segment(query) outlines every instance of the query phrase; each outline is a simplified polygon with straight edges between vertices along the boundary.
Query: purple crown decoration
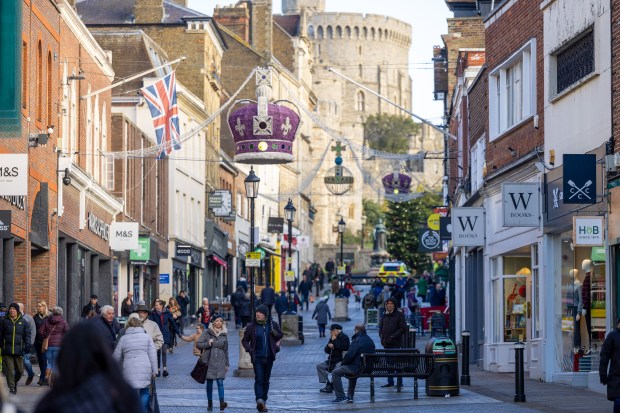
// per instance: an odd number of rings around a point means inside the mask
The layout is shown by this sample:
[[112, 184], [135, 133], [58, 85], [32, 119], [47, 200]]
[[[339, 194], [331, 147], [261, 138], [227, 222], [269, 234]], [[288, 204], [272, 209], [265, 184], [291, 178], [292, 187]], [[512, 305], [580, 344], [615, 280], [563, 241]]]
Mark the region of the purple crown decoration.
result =
[[384, 176], [382, 179], [382, 182], [385, 188], [387, 194], [409, 194], [411, 185], [412, 178], [409, 176], [398, 172], [394, 172]]
[[241, 101], [248, 104], [228, 114], [228, 124], [236, 145], [234, 162], [257, 164], [274, 164], [289, 163], [293, 161], [293, 145], [300, 122], [300, 116], [295, 110], [280, 104], [286, 102], [296, 108], [291, 102], [283, 101], [269, 102], [271, 95], [271, 69], [257, 69], [256, 77], [258, 102], [248, 101]]

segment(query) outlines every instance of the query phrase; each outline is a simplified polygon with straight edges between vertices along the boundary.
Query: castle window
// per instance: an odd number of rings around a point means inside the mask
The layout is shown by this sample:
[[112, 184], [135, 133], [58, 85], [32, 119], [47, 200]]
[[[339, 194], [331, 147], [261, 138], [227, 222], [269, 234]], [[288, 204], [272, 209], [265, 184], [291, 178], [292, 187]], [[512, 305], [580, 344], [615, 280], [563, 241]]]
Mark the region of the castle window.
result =
[[383, 33], [381, 28], [379, 29], [378, 30], [378, 37], [380, 41], [382, 38], [382, 33]]
[[362, 53], [362, 46], [359, 46], [358, 51], [358, 52], [361, 57]]
[[365, 96], [363, 92], [361, 91], [360, 90], [357, 94], [356, 99], [356, 107], [357, 111], [361, 111], [361, 112], [365, 111]]
[[353, 204], [352, 203], [349, 207], [349, 211], [348, 216], [349, 214], [349, 219], [354, 219], [355, 217], [355, 205]]
[[339, 26], [337, 26], [336, 29], [336, 37], [339, 39], [343, 38], [342, 37], [342, 28]]
[[333, 39], [333, 30], [331, 26], [327, 26], [327, 29], [326, 34], [328, 39]]
[[363, 68], [362, 64], [359, 64], [359, 77], [362, 78], [363, 76]]
[[345, 37], [348, 39], [352, 38], [351, 37], [351, 28], [348, 26], [346, 26], [345, 29]]
[[359, 27], [355, 27], [354, 30], [354, 35], [356, 39], [359, 39], [360, 37], [360, 32]]
[[308, 28], [308, 37], [312, 39], [314, 38], [314, 27], [311, 25], [309, 25]]
[[324, 31], [322, 26], [318, 26], [317, 33], [317, 38], [320, 40], [322, 40], [324, 36]]
[[371, 38], [372, 40], [376, 40], [376, 33], [375, 28], [371, 28]]
[[368, 30], [365, 26], [363, 29], [363, 37], [364, 39], [368, 39]]

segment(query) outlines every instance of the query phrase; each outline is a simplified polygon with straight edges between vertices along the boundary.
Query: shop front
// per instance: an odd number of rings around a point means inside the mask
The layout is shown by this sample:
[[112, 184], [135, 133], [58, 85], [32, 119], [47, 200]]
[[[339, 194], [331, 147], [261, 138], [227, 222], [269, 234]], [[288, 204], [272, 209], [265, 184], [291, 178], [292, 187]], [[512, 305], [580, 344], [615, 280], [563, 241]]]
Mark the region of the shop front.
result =
[[228, 290], [226, 283], [226, 275], [229, 267], [227, 258], [228, 252], [228, 234], [223, 231], [211, 220], [207, 220], [206, 224], [205, 243], [207, 247], [206, 255], [207, 259], [207, 275], [205, 279], [204, 291], [205, 297], [212, 299], [219, 299], [224, 296], [225, 289]]
[[134, 302], [144, 300], [146, 305], [150, 308], [154, 300], [159, 297], [159, 265], [160, 261], [159, 246], [157, 241], [148, 236], [140, 236], [138, 240], [138, 249], [130, 251], [127, 279], [129, 280], [130, 287], [134, 294]]

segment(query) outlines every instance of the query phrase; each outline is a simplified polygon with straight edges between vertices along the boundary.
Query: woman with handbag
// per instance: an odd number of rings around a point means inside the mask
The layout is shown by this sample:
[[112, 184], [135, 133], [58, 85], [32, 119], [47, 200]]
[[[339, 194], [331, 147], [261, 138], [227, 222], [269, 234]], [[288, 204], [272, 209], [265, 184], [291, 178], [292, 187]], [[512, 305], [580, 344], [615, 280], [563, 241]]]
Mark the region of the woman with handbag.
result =
[[138, 318], [131, 318], [127, 321], [125, 334], [120, 339], [113, 354], [114, 359], [120, 361], [124, 378], [139, 394], [144, 413], [146, 413], [149, 401], [149, 396], [151, 380], [157, 373], [157, 359], [155, 347], [150, 336], [142, 327], [142, 321]]
[[[174, 297], [170, 297], [169, 302], [167, 307], [171, 314], [174, 322], [181, 331], [182, 325], [182, 316], [179, 305], [177, 301]], [[176, 336], [173, 335], [173, 345], [169, 349], [170, 352], [173, 353], [173, 347], [178, 345], [177, 344]]]
[[200, 360], [207, 363], [206, 381], [207, 381], [206, 389], [208, 400], [208, 412], [213, 410], [212, 392], [213, 390], [213, 382], [216, 381], [218, 389], [218, 393], [220, 404], [220, 411], [224, 410], [228, 405], [224, 400], [224, 380], [229, 368], [229, 361], [227, 331], [223, 318], [219, 315], [214, 315], [209, 326], [202, 334], [196, 343], [196, 347], [203, 352]]
[[52, 310], [52, 315], [46, 319], [39, 329], [39, 333], [42, 338], [42, 343], [41, 350], [45, 352], [47, 360], [46, 379], [51, 388], [54, 369], [55, 361], [60, 349], [62, 341], [69, 328], [67, 323], [63, 318], [63, 310], [59, 307], [54, 307]]

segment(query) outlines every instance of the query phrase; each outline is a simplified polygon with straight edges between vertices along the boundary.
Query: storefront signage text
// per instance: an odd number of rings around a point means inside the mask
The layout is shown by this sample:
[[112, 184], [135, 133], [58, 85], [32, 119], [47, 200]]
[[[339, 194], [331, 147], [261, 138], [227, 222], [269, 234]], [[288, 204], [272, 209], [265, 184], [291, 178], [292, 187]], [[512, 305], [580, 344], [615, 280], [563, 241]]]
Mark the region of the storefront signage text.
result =
[[485, 237], [484, 212], [484, 208], [480, 207], [461, 207], [452, 209], [452, 240], [454, 246], [484, 246]]
[[10, 238], [12, 237], [11, 230], [11, 211], [9, 210], [4, 210], [0, 211], [0, 238]]
[[536, 227], [540, 225], [540, 191], [538, 183], [503, 183], [502, 188], [503, 214], [503, 226], [508, 227]]
[[115, 251], [132, 250], [138, 248], [139, 228], [139, 223], [135, 222], [112, 222], [110, 226], [110, 248]]
[[2, 195], [0, 198], [3, 199], [9, 203], [9, 204], [14, 206], [21, 210], [25, 210], [25, 196], [12, 196]]
[[582, 217], [574, 216], [573, 221], [574, 245], [579, 246], [599, 246], [604, 244], [604, 217]]
[[28, 154], [0, 154], [0, 195], [7, 196], [23, 196], [27, 195], [28, 184], [27, 180], [28, 174]]
[[109, 241], [110, 225], [106, 223], [101, 219], [95, 215], [91, 211], [88, 214], [88, 226], [89, 230], [97, 235], [103, 239]]

